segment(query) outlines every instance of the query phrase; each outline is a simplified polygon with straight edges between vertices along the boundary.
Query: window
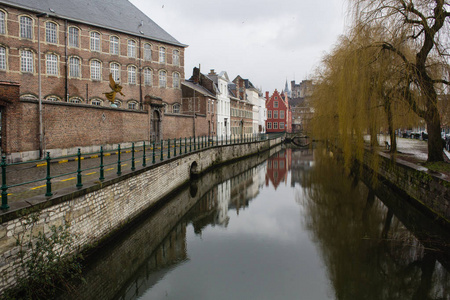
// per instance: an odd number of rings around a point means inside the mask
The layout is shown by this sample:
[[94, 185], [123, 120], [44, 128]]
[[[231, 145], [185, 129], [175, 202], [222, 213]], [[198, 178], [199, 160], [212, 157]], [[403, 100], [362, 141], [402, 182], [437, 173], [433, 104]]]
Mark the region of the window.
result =
[[102, 106], [102, 103], [103, 101], [99, 99], [94, 99], [91, 101], [91, 105], [98, 106]]
[[129, 66], [128, 69], [128, 83], [131, 84], [136, 84], [136, 67], [134, 66]]
[[179, 66], [180, 62], [179, 57], [179, 51], [177, 50], [173, 50], [173, 65], [178, 66]]
[[278, 129], [278, 122], [274, 122], [273, 125], [273, 129]]
[[270, 109], [268, 112], [268, 119], [271, 119], [272, 117], [272, 112]]
[[46, 71], [48, 75], [58, 75], [58, 60], [57, 55], [53, 54], [47, 54], [46, 57]]
[[278, 108], [278, 101], [274, 101], [274, 108]]
[[54, 23], [50, 22], [46, 22], [46, 42], [48, 43], [52, 43], [56, 44], [57, 42], [57, 25]]
[[68, 46], [71, 47], [79, 47], [79, 29], [75, 27], [69, 27], [68, 32]]
[[285, 112], [282, 110], [280, 110], [280, 119], [284, 119], [285, 118], [284, 115]]
[[279, 124], [279, 128], [282, 129], [284, 129], [284, 122], [280, 122]]
[[152, 86], [152, 70], [148, 68], [144, 68], [144, 85], [151, 86]]
[[33, 72], [33, 55], [32, 51], [28, 50], [22, 50], [21, 53], [21, 71], [24, 72]]
[[72, 103], [82, 103], [82, 100], [81, 99], [77, 97], [74, 97], [70, 99], [69, 102]]
[[49, 95], [51, 96], [47, 96], [45, 99], [46, 101], [50, 101], [57, 102], [61, 101], [61, 99], [59, 97], [54, 95]]
[[128, 102], [128, 109], [133, 109], [133, 110], [137, 109], [137, 102], [135, 101], [132, 101]]
[[115, 36], [111, 36], [110, 39], [110, 53], [112, 54], [119, 55], [119, 38]]
[[20, 19], [20, 37], [23, 38], [32, 39], [32, 19], [26, 16], [21, 16]]
[[162, 70], [159, 73], [159, 86], [165, 88], [166, 86], [166, 71]]
[[151, 61], [152, 57], [151, 49], [151, 45], [146, 43], [145, 45], [144, 43], [144, 60], [149, 61]]
[[0, 70], [6, 70], [6, 48], [0, 46]]
[[178, 104], [174, 104], [172, 107], [172, 112], [175, 113], [179, 114], [180, 113], [180, 109], [181, 105], [177, 103]]
[[111, 63], [110, 67], [110, 71], [114, 80], [117, 82], [120, 81], [120, 65], [117, 63]]
[[127, 56], [130, 57], [135, 58], [136, 56], [136, 42], [132, 40], [129, 40], [128, 43], [127, 52]]
[[159, 52], [159, 63], [164, 63], [166, 62], [165, 49], [164, 47], [160, 47]]
[[114, 102], [114, 103], [117, 107], [121, 107], [122, 103], [121, 101], [116, 99]]
[[273, 111], [273, 119], [278, 119], [278, 110], [274, 110], [276, 111]]
[[267, 129], [272, 129], [272, 124], [273, 123], [269, 122], [267, 124]]
[[101, 80], [101, 62], [100, 62], [96, 60], [92, 60], [90, 63], [90, 67], [91, 77], [92, 80]]
[[2, 11], [0, 11], [0, 34], [6, 34], [6, 13]]
[[174, 74], [173, 72], [173, 88], [180, 88], [180, 74], [175, 72]]
[[91, 32], [90, 35], [90, 50], [95, 51], [100, 51], [100, 34], [97, 32]]
[[69, 76], [72, 77], [79, 78], [80, 76], [80, 59], [77, 57], [70, 57], [69, 60]]

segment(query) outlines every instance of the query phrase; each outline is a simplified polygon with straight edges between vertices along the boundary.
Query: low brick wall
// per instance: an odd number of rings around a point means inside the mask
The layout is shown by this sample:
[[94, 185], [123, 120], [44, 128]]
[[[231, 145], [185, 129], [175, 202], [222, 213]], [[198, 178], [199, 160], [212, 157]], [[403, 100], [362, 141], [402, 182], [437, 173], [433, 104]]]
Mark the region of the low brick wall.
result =
[[430, 215], [445, 226], [450, 228], [450, 183], [444, 175], [416, 165], [400, 159], [392, 160], [389, 154], [378, 152], [376, 158], [371, 151], [366, 151], [364, 155], [364, 166], [372, 173], [376, 167], [379, 178], [388, 184], [405, 194], [411, 203]]
[[40, 218], [36, 226], [46, 232], [51, 225], [71, 224], [70, 230], [77, 238], [73, 246], [74, 251], [83, 247], [100, 241], [126, 224], [143, 212], [155, 205], [164, 198], [190, 180], [190, 171], [193, 164], [197, 164], [197, 172], [202, 173], [213, 167], [248, 156], [260, 153], [268, 150], [281, 142], [281, 138], [238, 145], [218, 146], [204, 150], [182, 155], [159, 164], [138, 169], [133, 172], [125, 172], [119, 177], [106, 178], [104, 182], [85, 184], [82, 189], [70, 188], [56, 192], [54, 197], [46, 198], [42, 196], [32, 198], [24, 202], [11, 203], [10, 211], [0, 213], [0, 275], [5, 276], [0, 283], [0, 291], [14, 284], [14, 277], [17, 248], [16, 243], [16, 238], [24, 229], [21, 222], [20, 216], [32, 210], [40, 210]]

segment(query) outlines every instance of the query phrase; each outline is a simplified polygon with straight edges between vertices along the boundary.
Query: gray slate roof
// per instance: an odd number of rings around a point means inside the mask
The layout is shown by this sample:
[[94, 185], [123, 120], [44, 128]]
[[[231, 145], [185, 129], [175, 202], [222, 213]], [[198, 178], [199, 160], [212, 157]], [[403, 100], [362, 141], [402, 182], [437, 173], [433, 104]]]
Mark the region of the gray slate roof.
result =
[[182, 44], [165, 31], [152, 20], [130, 2], [127, 0], [0, 0], [0, 4], [5, 4], [33, 11], [37, 13], [47, 13], [51, 16], [58, 17], [105, 28], [109, 28], [119, 31], [179, 46], [186, 47], [187, 45]]

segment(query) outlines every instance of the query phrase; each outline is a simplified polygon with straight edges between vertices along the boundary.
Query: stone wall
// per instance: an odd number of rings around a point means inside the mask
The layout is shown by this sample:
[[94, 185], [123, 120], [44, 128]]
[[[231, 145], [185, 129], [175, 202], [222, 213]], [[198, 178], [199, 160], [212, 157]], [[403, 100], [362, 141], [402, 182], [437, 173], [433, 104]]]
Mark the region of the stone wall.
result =
[[201, 173], [215, 166], [251, 155], [263, 152], [280, 143], [282, 138], [277, 139], [238, 145], [219, 146], [179, 156], [156, 165], [140, 168], [133, 172], [129, 171], [118, 177], [108, 178], [103, 182], [86, 183], [82, 189], [69, 188], [59, 191], [52, 197], [39, 196], [23, 202], [11, 203], [9, 211], [0, 213], [0, 274], [6, 277], [0, 283], [0, 291], [14, 284], [15, 261], [17, 252], [16, 237], [24, 230], [20, 216], [32, 209], [40, 211], [40, 218], [36, 226], [46, 232], [51, 225], [71, 224], [70, 230], [77, 237], [73, 247], [74, 251], [83, 247], [100, 241], [129, 222], [190, 180], [190, 171], [193, 164], [197, 164], [197, 170]]
[[374, 157], [372, 152], [366, 151], [364, 157], [364, 164], [372, 173], [376, 166], [379, 179], [405, 194], [412, 204], [418, 206], [421, 210], [430, 214], [438, 222], [450, 228], [450, 183], [447, 178], [443, 175], [400, 159], [396, 159], [393, 161], [389, 155], [385, 153], [378, 153], [377, 157]]

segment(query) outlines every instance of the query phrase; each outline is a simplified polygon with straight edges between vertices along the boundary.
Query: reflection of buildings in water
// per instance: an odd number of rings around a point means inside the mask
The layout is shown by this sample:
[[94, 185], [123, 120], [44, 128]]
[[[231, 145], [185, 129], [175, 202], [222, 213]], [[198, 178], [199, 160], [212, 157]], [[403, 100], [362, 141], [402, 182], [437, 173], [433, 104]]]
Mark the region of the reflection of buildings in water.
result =
[[249, 202], [257, 195], [258, 191], [255, 192], [254, 186], [259, 187], [259, 183], [253, 180], [258, 178], [255, 174], [257, 171], [256, 167], [251, 169], [240, 174], [231, 179], [231, 195], [229, 208], [237, 210], [236, 211], [238, 215], [241, 208], [249, 207]]
[[222, 226], [227, 227], [229, 220], [228, 212], [228, 208], [231, 196], [231, 180], [226, 180], [226, 181], [219, 184], [218, 187], [218, 206], [217, 223]]
[[276, 154], [269, 158], [267, 162], [267, 169], [265, 181], [267, 187], [270, 181], [276, 190], [281, 182], [287, 182], [288, 171], [290, 170], [291, 166], [291, 161], [292, 149], [284, 149]]
[[291, 170], [291, 186], [294, 187], [296, 182], [302, 186], [307, 186], [307, 180], [308, 173], [314, 165], [314, 153], [312, 149], [296, 149], [292, 151]]
[[171, 269], [175, 267], [181, 262], [187, 260], [186, 237], [186, 224], [182, 222], [177, 225], [154, 251], [152, 254], [134, 275], [134, 280], [130, 281], [118, 294], [119, 297], [115, 297], [114, 299], [139, 299], [148, 290], [160, 281]]

